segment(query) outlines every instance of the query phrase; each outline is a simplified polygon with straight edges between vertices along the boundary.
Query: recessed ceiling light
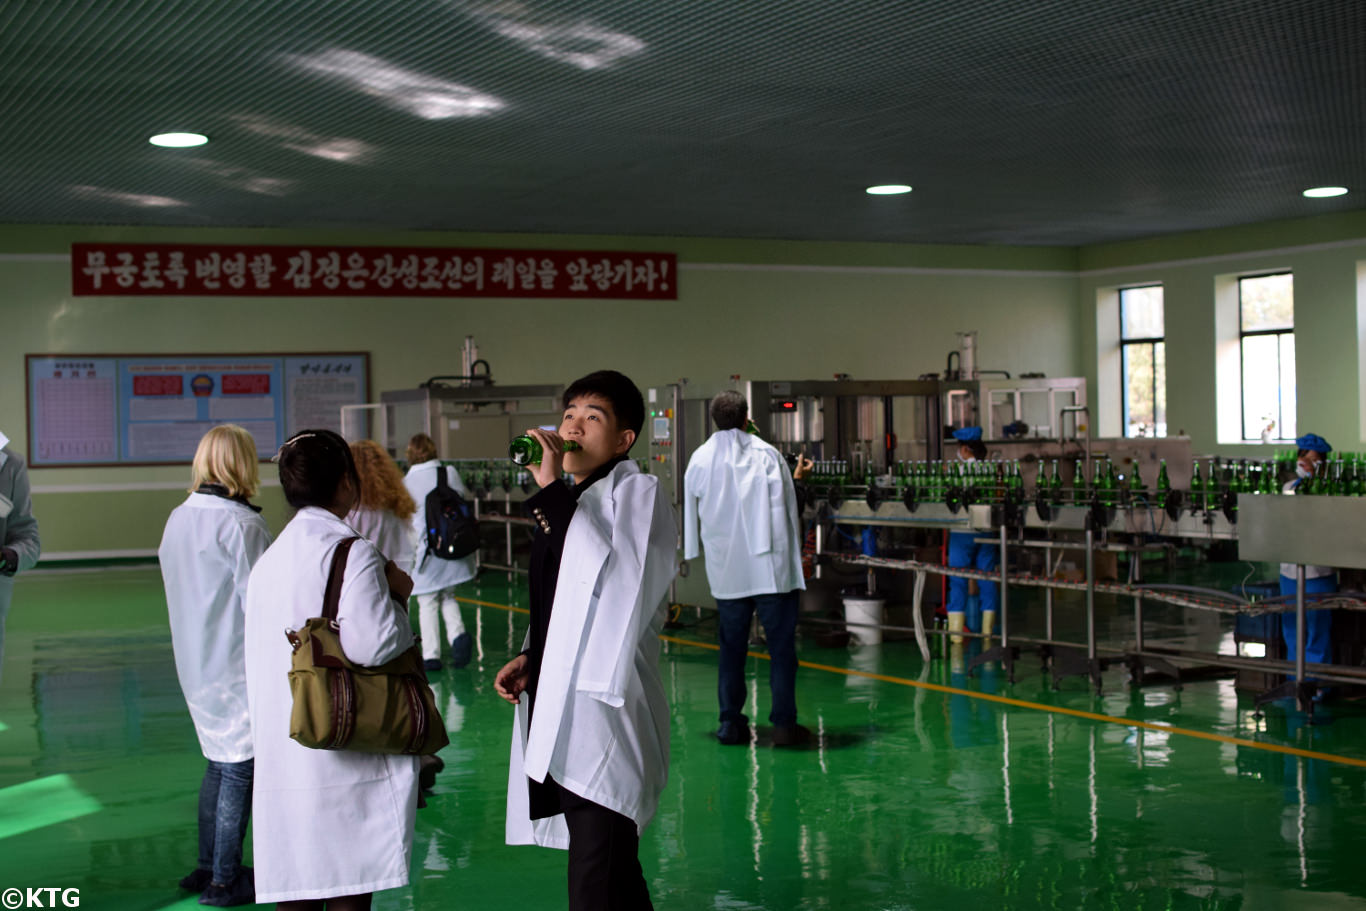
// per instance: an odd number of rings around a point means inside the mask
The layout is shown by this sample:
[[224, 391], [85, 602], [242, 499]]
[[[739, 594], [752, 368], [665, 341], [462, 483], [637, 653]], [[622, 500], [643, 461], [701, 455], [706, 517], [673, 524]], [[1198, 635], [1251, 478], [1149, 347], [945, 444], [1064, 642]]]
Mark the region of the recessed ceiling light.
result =
[[896, 195], [908, 193], [912, 191], [912, 187], [907, 185], [879, 185], [867, 187], [866, 193], [870, 195]]
[[208, 143], [208, 137], [202, 134], [183, 132], [171, 132], [152, 136], [148, 141], [153, 145], [170, 148], [183, 148], [199, 146]]
[[1345, 195], [1349, 192], [1347, 188], [1343, 187], [1326, 186], [1307, 189], [1303, 191], [1303, 196], [1310, 198], [1327, 198]]

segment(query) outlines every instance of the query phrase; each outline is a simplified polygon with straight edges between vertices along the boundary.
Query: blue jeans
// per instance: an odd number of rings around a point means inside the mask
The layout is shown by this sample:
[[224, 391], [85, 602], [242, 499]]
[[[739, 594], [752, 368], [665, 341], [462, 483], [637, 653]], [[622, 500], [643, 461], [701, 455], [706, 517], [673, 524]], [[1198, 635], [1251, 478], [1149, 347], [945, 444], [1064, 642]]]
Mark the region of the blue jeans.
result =
[[[984, 571], [995, 571], [999, 566], [999, 549], [995, 544], [975, 544], [976, 533], [950, 532], [948, 546], [948, 566], [955, 568], [973, 568]], [[966, 609], [968, 580], [961, 577], [949, 577], [946, 611], [952, 613], [961, 613]], [[997, 611], [999, 602], [997, 582], [978, 579], [980, 609], [984, 611]]]
[[227, 886], [237, 877], [241, 864], [243, 843], [250, 814], [254, 765], [254, 758], [238, 763], [225, 763], [209, 760], [201, 786], [199, 801], [199, 845], [198, 868], [212, 871], [213, 882]]
[[[1332, 609], [1306, 609], [1306, 627], [1305, 659], [1307, 663], [1331, 664], [1332, 655], [1331, 632]], [[1292, 610], [1281, 614], [1282, 631], [1287, 650], [1287, 659], [1294, 662], [1296, 653], [1296, 615], [1291, 601]], [[1335, 574], [1305, 580], [1305, 595], [1326, 594], [1337, 592], [1337, 578]], [[1292, 596], [1296, 595], [1296, 579], [1280, 575], [1280, 594]]]
[[796, 668], [795, 632], [799, 600], [799, 589], [780, 594], [767, 594], [735, 599], [716, 599], [718, 608], [719, 669], [718, 692], [721, 721], [748, 722], [742, 711], [746, 700], [745, 678], [750, 626], [756, 610], [764, 630], [770, 657], [771, 723], [776, 726], [790, 726], [796, 724], [795, 681]]

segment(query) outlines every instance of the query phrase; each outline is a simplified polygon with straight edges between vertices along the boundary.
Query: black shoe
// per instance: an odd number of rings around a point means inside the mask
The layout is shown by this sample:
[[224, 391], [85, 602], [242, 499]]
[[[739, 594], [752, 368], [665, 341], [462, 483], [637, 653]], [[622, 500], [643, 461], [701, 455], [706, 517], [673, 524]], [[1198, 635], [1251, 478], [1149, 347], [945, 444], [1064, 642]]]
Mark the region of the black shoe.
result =
[[462, 632], [451, 641], [451, 656], [452, 666], [457, 669], [467, 666], [470, 662], [472, 655], [472, 640], [468, 632]]
[[245, 866], [240, 868], [238, 875], [231, 884], [226, 886], [211, 882], [205, 889], [199, 899], [200, 904], [209, 906], [228, 907], [255, 903], [254, 870]]
[[812, 738], [812, 731], [804, 726], [795, 723], [791, 725], [775, 726], [772, 730], [772, 742], [775, 747], [797, 746], [809, 743]]
[[443, 664], [440, 659], [425, 659], [423, 663], [424, 670], [430, 672], [439, 671], [443, 669]]
[[747, 744], [751, 742], [751, 734], [749, 726], [746, 721], [732, 721], [728, 720], [722, 722], [715, 735], [720, 744], [733, 745]]
[[211, 870], [197, 868], [193, 872], [182, 879], [179, 883], [180, 888], [191, 892], [202, 893], [212, 880], [212, 874]]

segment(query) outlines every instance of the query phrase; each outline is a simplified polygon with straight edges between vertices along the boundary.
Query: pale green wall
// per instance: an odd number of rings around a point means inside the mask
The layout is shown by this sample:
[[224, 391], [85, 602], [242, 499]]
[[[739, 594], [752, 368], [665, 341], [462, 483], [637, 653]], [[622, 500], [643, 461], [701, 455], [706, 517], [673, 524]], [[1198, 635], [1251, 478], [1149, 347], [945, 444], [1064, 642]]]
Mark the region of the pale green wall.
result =
[[[718, 383], [735, 372], [751, 378], [824, 378], [841, 371], [862, 378], [908, 378], [941, 369], [959, 330], [978, 329], [980, 367], [1088, 377], [1098, 425], [1117, 424], [1118, 399], [1098, 401], [1097, 290], [1156, 281], [1166, 288], [1169, 426], [1189, 432], [1197, 452], [1258, 455], [1262, 448], [1218, 444], [1215, 431], [1215, 276], [1282, 268], [1295, 271], [1301, 428], [1318, 430], [1342, 448], [1366, 448], [1358, 341], [1361, 262], [1366, 262], [1366, 211], [1076, 249], [734, 241], [715, 239], [532, 236], [47, 227], [0, 227], [0, 286], [6, 290], [0, 333], [0, 427], [24, 448], [24, 353], [159, 353], [366, 349], [371, 353], [372, 391], [413, 387], [428, 375], [458, 371], [461, 339], [471, 333], [502, 384], [562, 382], [596, 366], [615, 366], [646, 387], [686, 377], [701, 383]], [[455, 245], [674, 251], [680, 256], [681, 294], [678, 303], [436, 300], [72, 298], [63, 255], [74, 241], [98, 240]], [[149, 550], [156, 546], [165, 515], [183, 495], [176, 489], [40, 493], [35, 500], [47, 552]], [[186, 480], [186, 468], [35, 469], [37, 487], [178, 485]], [[261, 493], [272, 527], [278, 529], [287, 512], [276, 486]]]
[[1216, 347], [1215, 290], [1218, 277], [1285, 269], [1294, 273], [1299, 430], [1319, 432], [1340, 449], [1360, 450], [1366, 437], [1362, 411], [1359, 353], [1359, 274], [1366, 257], [1366, 211], [1080, 249], [1079, 295], [1085, 370], [1103, 426], [1118, 427], [1118, 395], [1105, 395], [1107, 383], [1099, 382], [1098, 363], [1112, 368], [1095, 340], [1110, 328], [1096, 325], [1097, 293], [1120, 286], [1158, 282], [1164, 286], [1169, 432], [1187, 431], [1196, 452], [1241, 457], [1264, 457], [1284, 446], [1238, 445], [1220, 442], [1216, 429]]
[[[795, 243], [684, 239], [257, 231], [0, 227], [0, 285], [6, 292], [0, 350], [6, 364], [0, 384], [0, 425], [21, 451], [26, 444], [23, 359], [25, 353], [194, 353], [314, 350], [369, 350], [372, 391], [414, 387], [429, 375], [458, 372], [460, 342], [472, 333], [500, 384], [563, 382], [600, 365], [622, 369], [644, 387], [686, 378], [715, 384], [736, 373], [752, 378], [825, 378], [842, 371], [859, 378], [907, 378], [942, 369], [956, 331], [978, 329], [980, 367], [1073, 376], [1082, 368], [1085, 343], [1078, 318], [1075, 249]], [[144, 241], [454, 245], [659, 250], [679, 254], [681, 294], [678, 302], [286, 299], [76, 298], [70, 295], [69, 264], [59, 258], [73, 242], [104, 239]], [[39, 493], [34, 501], [47, 553], [148, 550], [156, 546], [166, 514], [183, 495], [174, 489]], [[188, 479], [188, 468], [35, 469], [35, 487], [180, 484]], [[285, 515], [277, 487], [262, 492], [274, 529]]]

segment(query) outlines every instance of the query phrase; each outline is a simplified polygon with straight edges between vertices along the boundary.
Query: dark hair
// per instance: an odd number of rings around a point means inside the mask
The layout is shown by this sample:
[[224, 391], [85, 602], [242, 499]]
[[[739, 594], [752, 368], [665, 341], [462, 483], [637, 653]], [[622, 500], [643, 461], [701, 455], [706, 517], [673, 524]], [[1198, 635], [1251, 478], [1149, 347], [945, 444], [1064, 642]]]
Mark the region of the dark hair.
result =
[[727, 390], [717, 394], [711, 401], [710, 408], [710, 414], [718, 430], [740, 429], [744, 427], [748, 419], [748, 404], [743, 395], [736, 391]]
[[959, 445], [970, 449], [975, 459], [979, 460], [985, 460], [988, 454], [986, 445], [981, 440], [974, 440], [970, 441], [959, 441]]
[[643, 426], [645, 409], [643, 397], [639, 389], [628, 377], [614, 370], [600, 370], [589, 374], [571, 383], [563, 395], [563, 404], [566, 409], [575, 399], [588, 395], [593, 395], [603, 398], [610, 404], [619, 429], [632, 429], [639, 438]]
[[332, 430], [316, 429], [300, 431], [286, 442], [277, 456], [280, 481], [287, 502], [296, 509], [311, 506], [325, 508], [331, 507], [344, 478], [349, 478], [358, 494], [361, 489], [358, 474], [350, 448], [343, 438]]

